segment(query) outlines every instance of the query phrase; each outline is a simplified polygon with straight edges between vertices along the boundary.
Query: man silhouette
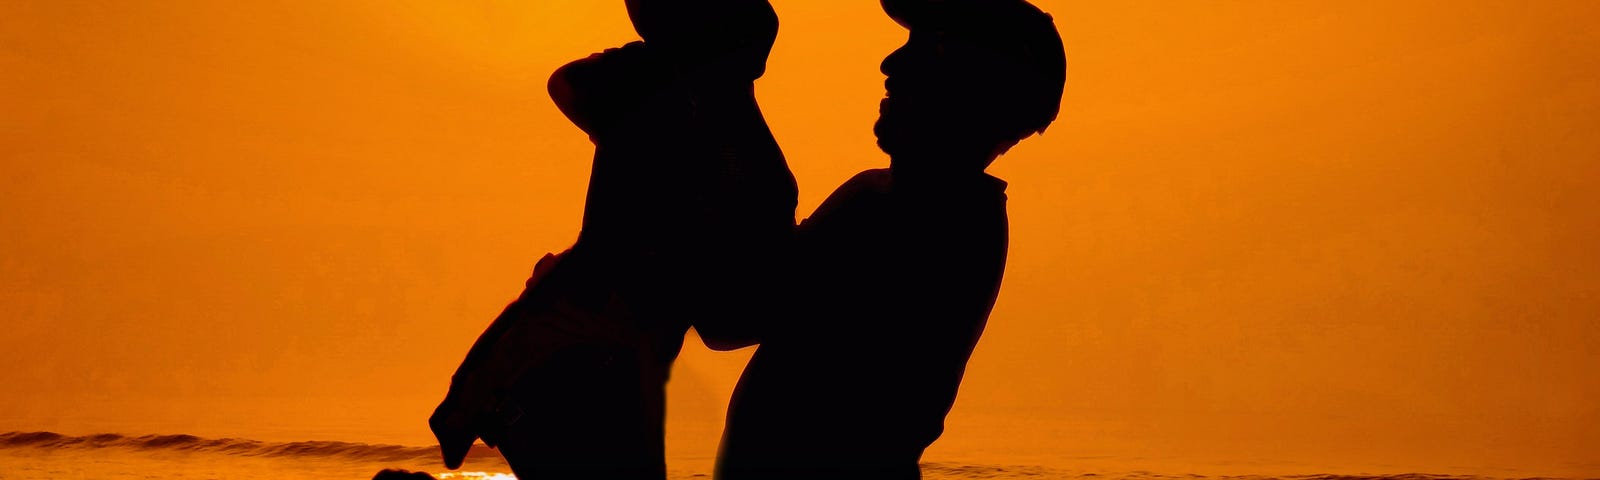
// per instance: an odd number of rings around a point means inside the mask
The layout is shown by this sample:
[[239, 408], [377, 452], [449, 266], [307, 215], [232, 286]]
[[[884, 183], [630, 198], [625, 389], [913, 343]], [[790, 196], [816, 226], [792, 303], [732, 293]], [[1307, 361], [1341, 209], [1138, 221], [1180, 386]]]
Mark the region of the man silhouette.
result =
[[967, 363], [996, 298], [1007, 252], [1006, 183], [983, 172], [993, 160], [1025, 137], [1044, 130], [1057, 114], [1066, 70], [1061, 41], [1049, 16], [1021, 0], [882, 0], [886, 13], [910, 31], [908, 42], [882, 61], [887, 91], [875, 129], [880, 148], [892, 158], [890, 168], [862, 172], [837, 189], [797, 230], [798, 269], [805, 285], [801, 319], [772, 326], [745, 370], [731, 400], [718, 465], [718, 476], [726, 480], [804, 478], [920, 478], [918, 462], [924, 449], [940, 436]]
[[553, 74], [548, 88], [557, 105], [596, 145], [582, 229], [571, 250], [542, 258], [522, 295], [504, 310], [472, 348], [453, 378], [450, 392], [430, 419], [448, 468], [458, 468], [476, 437], [498, 448], [519, 478], [664, 479], [664, 384], [691, 324], [714, 349], [741, 346], [751, 342], [742, 319], [771, 304], [790, 254], [796, 198], [795, 183], [756, 104], [752, 82], [761, 75], [777, 29], [776, 17], [766, 0], [628, 0], [629, 16], [643, 39], [568, 64]]

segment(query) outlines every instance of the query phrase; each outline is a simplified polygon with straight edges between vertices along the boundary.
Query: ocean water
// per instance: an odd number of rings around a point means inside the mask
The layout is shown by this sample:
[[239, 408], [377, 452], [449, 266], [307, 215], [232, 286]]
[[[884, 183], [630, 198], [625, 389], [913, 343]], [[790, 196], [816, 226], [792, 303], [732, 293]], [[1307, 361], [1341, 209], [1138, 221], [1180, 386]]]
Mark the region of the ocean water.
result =
[[[190, 435], [129, 435], [109, 433], [75, 436], [49, 432], [13, 432], [0, 434], [0, 479], [15, 480], [56, 479], [104, 479], [108, 480], [165, 479], [366, 479], [387, 468], [429, 472], [441, 479], [515, 479], [497, 453], [480, 445], [470, 453], [466, 465], [458, 471], [446, 471], [439, 462], [436, 446], [413, 446], [336, 441], [270, 442], [237, 438], [206, 438]], [[943, 463], [927, 463], [923, 465], [924, 479], [1140, 480], [1275, 480], [1502, 480], [1494, 477], [1413, 473], [1378, 475], [1336, 475], [1332, 474], [1212, 476], [1169, 472], [1076, 470], [1033, 465], [1002, 465]], [[669, 470], [669, 479], [710, 479], [709, 469], [701, 465]]]
[[[108, 433], [78, 436], [64, 435], [52, 432], [13, 432], [0, 434], [0, 477], [8, 480], [59, 479], [261, 479], [274, 478], [327, 479], [364, 479], [387, 467], [440, 474], [448, 472], [439, 464], [437, 448], [335, 441], [268, 442], [235, 438], [204, 438], [191, 435], [127, 435]], [[437, 476], [448, 478], [509, 478], [509, 470], [492, 449], [475, 449], [469, 456], [468, 465], [460, 471]]]

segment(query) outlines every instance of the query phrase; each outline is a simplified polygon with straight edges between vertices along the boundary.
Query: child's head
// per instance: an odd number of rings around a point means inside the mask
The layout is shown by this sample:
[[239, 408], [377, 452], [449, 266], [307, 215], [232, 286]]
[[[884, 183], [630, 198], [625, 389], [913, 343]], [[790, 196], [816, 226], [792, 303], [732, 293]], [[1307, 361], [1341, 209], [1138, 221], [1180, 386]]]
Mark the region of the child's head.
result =
[[777, 15], [767, 0], [626, 0], [625, 5], [637, 32], [645, 42], [681, 69], [703, 72], [713, 75], [726, 75], [728, 79], [750, 81], [760, 77], [764, 72], [766, 60], [777, 35], [778, 25]]

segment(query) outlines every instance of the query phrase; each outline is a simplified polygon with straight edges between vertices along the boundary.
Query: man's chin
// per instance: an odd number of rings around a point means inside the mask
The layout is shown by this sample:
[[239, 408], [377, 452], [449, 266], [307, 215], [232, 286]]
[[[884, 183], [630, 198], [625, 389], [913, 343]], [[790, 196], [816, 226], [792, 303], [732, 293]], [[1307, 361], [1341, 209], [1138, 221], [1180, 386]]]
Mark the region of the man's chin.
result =
[[873, 131], [877, 146], [882, 150], [884, 150], [884, 134], [883, 121], [881, 118], [875, 122], [873, 126]]
[[905, 144], [910, 137], [906, 123], [898, 122], [896, 118], [888, 116], [880, 116], [873, 126], [873, 131], [879, 147], [887, 152]]
[[874, 133], [876, 140], [876, 144], [880, 150], [887, 154], [892, 154], [896, 147], [895, 137], [885, 125], [883, 121], [879, 120], [874, 126]]

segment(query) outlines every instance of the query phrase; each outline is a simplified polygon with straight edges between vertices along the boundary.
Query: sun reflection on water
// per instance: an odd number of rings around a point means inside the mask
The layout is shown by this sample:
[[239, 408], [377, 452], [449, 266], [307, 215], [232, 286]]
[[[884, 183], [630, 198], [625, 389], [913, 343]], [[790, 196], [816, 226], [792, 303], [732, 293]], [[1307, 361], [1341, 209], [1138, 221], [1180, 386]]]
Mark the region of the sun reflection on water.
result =
[[433, 475], [438, 479], [442, 480], [449, 479], [493, 480], [516, 480], [515, 476], [509, 473], [470, 472], [446, 472]]

